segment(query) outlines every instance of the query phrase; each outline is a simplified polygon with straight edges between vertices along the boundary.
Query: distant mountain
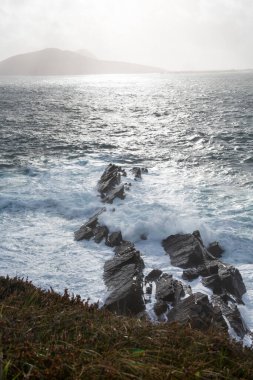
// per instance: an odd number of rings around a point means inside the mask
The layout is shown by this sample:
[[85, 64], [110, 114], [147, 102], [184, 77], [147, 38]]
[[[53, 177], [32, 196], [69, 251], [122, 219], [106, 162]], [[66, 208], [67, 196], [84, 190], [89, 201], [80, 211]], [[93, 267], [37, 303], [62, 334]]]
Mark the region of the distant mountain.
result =
[[67, 51], [54, 48], [49, 48], [38, 51], [14, 56], [0, 62], [0, 75], [72, 75], [95, 74], [116, 74], [121, 73], [125, 74], [132, 73], [160, 73], [165, 71], [161, 69], [137, 64], [121, 62], [105, 61], [97, 59], [84, 49], [78, 52]]
[[86, 57], [94, 59], [98, 59], [94, 54], [89, 51], [85, 49], [80, 49], [75, 52], [79, 54], [80, 54]]

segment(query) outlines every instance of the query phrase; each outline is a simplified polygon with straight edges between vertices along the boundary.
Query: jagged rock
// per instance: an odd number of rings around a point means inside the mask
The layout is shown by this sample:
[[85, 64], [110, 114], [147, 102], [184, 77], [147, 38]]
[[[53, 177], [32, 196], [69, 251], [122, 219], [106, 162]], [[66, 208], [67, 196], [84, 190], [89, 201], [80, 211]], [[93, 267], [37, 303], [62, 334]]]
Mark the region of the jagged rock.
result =
[[144, 310], [145, 309], [144, 296], [142, 286], [143, 273], [144, 263], [139, 252], [135, 250], [134, 246], [128, 242], [123, 242], [123, 244], [115, 248], [115, 257], [106, 262], [104, 268], [104, 281], [110, 293], [105, 302], [105, 307], [112, 311], [114, 311], [119, 314], [135, 315]]
[[193, 231], [192, 235], [198, 239], [202, 246], [204, 245], [202, 240], [201, 235], [199, 230], [194, 230], [196, 231]]
[[125, 197], [125, 190], [124, 185], [121, 185], [109, 191], [103, 198], [103, 202], [108, 203], [112, 203], [115, 198], [117, 197], [121, 199], [124, 199]]
[[89, 240], [91, 238], [94, 236], [96, 227], [98, 226], [98, 218], [106, 209], [104, 208], [102, 208], [96, 213], [83, 225], [78, 230], [74, 232], [75, 240], [79, 241], [85, 239]]
[[202, 265], [194, 268], [190, 268], [183, 271], [183, 273], [182, 277], [184, 280], [191, 281], [195, 279], [200, 276], [210, 276], [210, 275], [218, 273], [219, 263], [218, 261], [214, 260], [209, 262], [205, 265]]
[[109, 164], [102, 175], [98, 183], [98, 191], [103, 194], [105, 193], [105, 194], [112, 190], [115, 186], [120, 184], [121, 178], [120, 174], [121, 168], [116, 165], [113, 164]]
[[185, 294], [183, 286], [181, 282], [177, 280], [173, 279], [173, 276], [168, 274], [164, 274], [157, 280], [156, 285], [156, 299], [168, 302], [170, 302], [173, 304], [177, 304], [181, 297], [184, 297]]
[[197, 238], [191, 234], [175, 234], [177, 235], [172, 235], [167, 238], [163, 240], [162, 244], [165, 250], [170, 256], [172, 265], [183, 268], [187, 268], [199, 266], [204, 264], [207, 257], [207, 253], [198, 238]]
[[103, 239], [107, 239], [108, 234], [109, 232], [109, 228], [108, 230], [107, 226], [99, 226], [95, 228], [94, 233], [94, 241], [99, 244]]
[[115, 231], [117, 232], [112, 232], [108, 237], [106, 242], [106, 246], [107, 245], [111, 247], [114, 247], [120, 245], [122, 241], [122, 236], [121, 231]]
[[207, 249], [209, 253], [211, 253], [215, 258], [219, 258], [223, 255], [221, 254], [225, 251], [221, 248], [223, 247], [220, 247], [219, 243], [215, 241], [215, 242], [210, 243], [210, 244]]
[[130, 252], [136, 251], [133, 243], [128, 241], [122, 241], [122, 243], [118, 246], [115, 247], [114, 251], [117, 256], [125, 255], [126, 254]]
[[219, 308], [215, 308], [209, 301], [207, 295], [202, 293], [198, 292], [181, 301], [172, 309], [167, 313], [168, 322], [178, 322], [182, 324], [190, 324], [191, 327], [203, 330], [208, 329], [209, 327], [214, 325], [221, 328], [226, 328], [226, 324], [221, 312]]
[[225, 292], [234, 296], [235, 296], [237, 302], [242, 303], [242, 295], [246, 292], [246, 288], [243, 282], [242, 277], [238, 269], [237, 269], [232, 266], [227, 265], [221, 263], [217, 274], [212, 275], [204, 278], [202, 280], [203, 285], [208, 287], [212, 289], [215, 294], [221, 294]]
[[159, 316], [165, 313], [168, 309], [167, 303], [163, 301], [160, 300], [156, 302], [154, 306], [154, 312], [155, 312], [157, 316]]
[[241, 316], [240, 312], [238, 308], [234, 303], [230, 301], [230, 305], [227, 304], [227, 298], [225, 295], [225, 302], [224, 300], [224, 296], [221, 297], [216, 295], [212, 295], [212, 301], [213, 305], [219, 308], [222, 312], [222, 313], [227, 319], [230, 325], [234, 330], [239, 337], [243, 338], [249, 331], [249, 330], [246, 325]]
[[158, 269], [153, 269], [145, 278], [145, 283], [152, 282], [158, 280], [162, 273], [162, 271]]

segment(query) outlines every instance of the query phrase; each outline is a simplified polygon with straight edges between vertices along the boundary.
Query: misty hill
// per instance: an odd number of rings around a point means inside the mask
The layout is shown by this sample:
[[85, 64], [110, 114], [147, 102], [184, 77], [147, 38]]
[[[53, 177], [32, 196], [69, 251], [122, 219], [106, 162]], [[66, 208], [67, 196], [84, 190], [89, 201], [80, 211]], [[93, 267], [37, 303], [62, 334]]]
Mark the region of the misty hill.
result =
[[121, 62], [105, 61], [97, 59], [84, 49], [78, 52], [66, 51], [54, 48], [49, 48], [44, 50], [18, 55], [14, 56], [0, 62], [0, 75], [72, 75], [95, 74], [116, 74], [121, 73], [125, 74], [130, 73], [156, 73], [165, 71], [158, 68], [129, 63]]

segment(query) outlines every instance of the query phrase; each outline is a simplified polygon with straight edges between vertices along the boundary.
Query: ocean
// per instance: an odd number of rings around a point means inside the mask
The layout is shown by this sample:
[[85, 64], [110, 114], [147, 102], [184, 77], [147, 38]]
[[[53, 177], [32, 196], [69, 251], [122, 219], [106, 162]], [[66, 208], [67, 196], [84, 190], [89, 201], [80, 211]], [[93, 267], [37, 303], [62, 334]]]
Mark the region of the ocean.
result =
[[[145, 264], [145, 274], [154, 268], [159, 268], [181, 280], [182, 270], [171, 266], [170, 259], [161, 246], [161, 240], [174, 233], [200, 231], [205, 244], [218, 240], [225, 251], [222, 260], [236, 266], [242, 274], [247, 290], [240, 310], [250, 329], [253, 330], [253, 72], [182, 73], [158, 75], [110, 75], [59, 77], [0, 77], [0, 275], [17, 276], [31, 280], [35, 285], [61, 292], [66, 288], [73, 293], [102, 305], [107, 293], [102, 277], [104, 262], [113, 256], [113, 250], [102, 243], [98, 245], [92, 241], [74, 242], [74, 232], [102, 205], [96, 189], [96, 183], [108, 163], [117, 163], [128, 170], [135, 166], [147, 167], [149, 172], [139, 181], [127, 178], [133, 184], [124, 201], [117, 199], [101, 217], [111, 229], [121, 229], [124, 238], [133, 241], [142, 254]], [[209, 293], [197, 280], [192, 283], [193, 289]], [[140, 237], [143, 233], [149, 238], [144, 241]]]

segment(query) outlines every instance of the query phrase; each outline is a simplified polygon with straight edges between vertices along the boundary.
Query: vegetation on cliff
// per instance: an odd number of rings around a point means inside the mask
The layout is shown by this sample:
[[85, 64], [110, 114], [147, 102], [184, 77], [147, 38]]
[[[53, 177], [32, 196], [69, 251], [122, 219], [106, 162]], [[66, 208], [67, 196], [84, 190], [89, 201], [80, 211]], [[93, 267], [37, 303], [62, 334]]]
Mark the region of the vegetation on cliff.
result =
[[1, 379], [153, 379], [253, 379], [253, 353], [250, 349], [244, 348], [238, 343], [230, 341], [226, 333], [218, 330], [209, 330], [204, 333], [187, 326], [183, 327], [176, 324], [152, 324], [148, 321], [135, 318], [117, 316], [105, 310], [99, 310], [97, 305], [89, 305], [78, 297], [71, 297], [66, 290], [64, 295], [60, 295], [51, 290], [41, 290], [28, 281], [0, 277], [0, 315], [2, 360], [0, 355]]

